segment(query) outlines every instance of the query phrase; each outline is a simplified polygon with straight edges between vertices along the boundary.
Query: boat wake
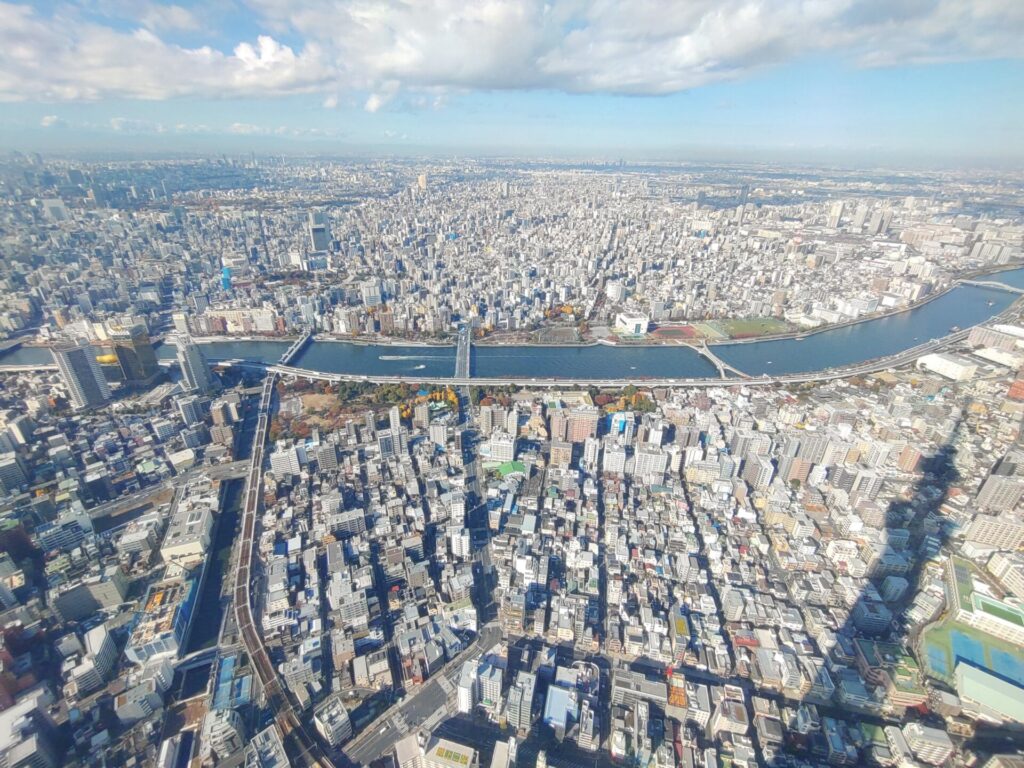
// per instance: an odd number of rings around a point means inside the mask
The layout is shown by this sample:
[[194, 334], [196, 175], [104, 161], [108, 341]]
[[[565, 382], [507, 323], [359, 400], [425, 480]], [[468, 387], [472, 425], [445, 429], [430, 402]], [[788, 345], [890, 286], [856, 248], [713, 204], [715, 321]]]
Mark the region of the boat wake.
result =
[[431, 359], [431, 356], [419, 355], [379, 355], [377, 359], [384, 361], [422, 360]]

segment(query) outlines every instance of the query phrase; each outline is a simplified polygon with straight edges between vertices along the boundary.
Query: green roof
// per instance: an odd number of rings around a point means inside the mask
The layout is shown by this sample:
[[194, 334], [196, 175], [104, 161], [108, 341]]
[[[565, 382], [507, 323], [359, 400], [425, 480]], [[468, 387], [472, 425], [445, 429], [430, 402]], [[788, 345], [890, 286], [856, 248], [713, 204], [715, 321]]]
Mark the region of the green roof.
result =
[[511, 461], [501, 464], [498, 468], [498, 472], [504, 477], [513, 473], [519, 473], [526, 474], [526, 467], [522, 462], [516, 461]]

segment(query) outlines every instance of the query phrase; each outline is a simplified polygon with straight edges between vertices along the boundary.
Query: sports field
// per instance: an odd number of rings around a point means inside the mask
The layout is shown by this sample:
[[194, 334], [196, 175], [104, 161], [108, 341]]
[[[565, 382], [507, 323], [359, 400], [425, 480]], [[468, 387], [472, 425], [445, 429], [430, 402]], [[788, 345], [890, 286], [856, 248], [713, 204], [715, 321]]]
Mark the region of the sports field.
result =
[[948, 620], [927, 631], [923, 641], [925, 654], [924, 663], [929, 675], [952, 684], [957, 660], [964, 660], [1013, 680], [1024, 686], [1024, 651], [1013, 644], [1001, 640], [957, 621]]
[[749, 318], [745, 319], [736, 319], [712, 321], [711, 325], [719, 327], [725, 335], [736, 339], [756, 337], [783, 333], [792, 330], [788, 324], [775, 318]]
[[691, 325], [682, 325], [680, 326], [662, 326], [655, 329], [652, 334], [656, 338], [679, 340], [689, 340], [697, 337], [698, 333], [695, 327]]

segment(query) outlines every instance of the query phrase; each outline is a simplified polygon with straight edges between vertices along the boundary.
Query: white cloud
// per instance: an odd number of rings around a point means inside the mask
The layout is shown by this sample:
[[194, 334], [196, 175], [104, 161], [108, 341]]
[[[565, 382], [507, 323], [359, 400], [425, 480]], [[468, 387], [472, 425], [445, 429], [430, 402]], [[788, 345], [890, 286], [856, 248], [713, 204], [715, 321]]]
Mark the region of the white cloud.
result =
[[5, 21], [0, 27], [0, 100], [84, 101], [105, 98], [163, 99], [181, 96], [222, 97], [271, 96], [320, 90], [337, 77], [313, 42], [299, 53], [267, 36], [259, 36], [255, 45], [243, 41], [229, 55], [209, 47], [186, 48], [165, 42], [146, 28], [127, 33], [69, 16], [42, 17], [29, 6], [0, 3], [0, 15]]
[[193, 31], [200, 29], [200, 22], [191, 11], [179, 5], [161, 5], [154, 2], [150, 2], [143, 5], [139, 10], [138, 19], [146, 28], [156, 31], [160, 30]]
[[1024, 3], [1014, 0], [756, 0], [489, 0], [467, 3], [462, 0], [314, 0], [297, 5], [289, 0], [249, 0], [275, 26], [317, 41], [343, 65], [350, 82], [370, 92], [367, 109], [379, 108], [396, 94], [380, 92], [382, 84], [393, 83], [405, 89], [555, 89], [564, 91], [633, 94], [669, 93], [744, 75], [809, 54], [831, 52], [863, 66], [996, 57], [1020, 57], [1019, 39], [1024, 32]]
[[63, 124], [63, 121], [56, 115], [46, 115], [40, 119], [40, 127], [47, 128], [58, 126]]
[[122, 117], [112, 117], [108, 122], [109, 128], [117, 132], [137, 134], [140, 133], [165, 133], [169, 129], [162, 123], [148, 120], [144, 120]]
[[235, 122], [227, 127], [227, 132], [229, 133], [241, 135], [249, 135], [269, 133], [269, 130], [257, 125], [246, 123]]
[[[635, 0], [416, 0], [248, 0], [257, 27], [275, 33], [237, 44], [230, 53], [207, 46], [187, 48], [165, 41], [156, 32], [182, 29], [201, 33], [202, 26], [191, 12], [177, 5], [146, 4], [134, 15], [143, 28], [127, 33], [76, 17], [65, 5], [51, 17], [24, 4], [0, 4], [0, 99], [82, 100], [106, 98], [163, 99], [179, 96], [218, 97], [270, 96], [311, 92], [324, 94], [324, 107], [334, 108], [342, 94], [361, 94], [366, 111], [378, 111], [405, 92], [409, 102], [439, 103], [445, 93], [474, 89], [552, 89], [579, 93], [664, 94], [740, 77], [805, 56], [823, 53], [863, 66], [882, 66], [1003, 57], [1020, 58], [1024, 31], [1024, 2], [1013, 0]], [[300, 50], [280, 43], [280, 38], [303, 41]]]

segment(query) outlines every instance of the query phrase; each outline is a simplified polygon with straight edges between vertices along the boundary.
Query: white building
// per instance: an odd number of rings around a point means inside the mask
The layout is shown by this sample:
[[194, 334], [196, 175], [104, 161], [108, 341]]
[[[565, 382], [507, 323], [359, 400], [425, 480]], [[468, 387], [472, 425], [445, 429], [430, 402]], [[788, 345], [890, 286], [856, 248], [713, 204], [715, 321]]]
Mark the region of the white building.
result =
[[916, 368], [933, 372], [954, 381], [965, 381], [973, 378], [977, 370], [977, 366], [969, 360], [961, 356], [944, 353], [936, 353], [923, 356], [916, 361]]
[[202, 741], [204, 745], [208, 745], [216, 756], [217, 762], [225, 761], [244, 747], [245, 741], [245, 730], [243, 721], [238, 712], [232, 709], [220, 709], [209, 711], [204, 718], [202, 729]]
[[353, 729], [349, 714], [347, 709], [339, 696], [332, 696], [317, 708], [314, 714], [314, 724], [319, 734], [334, 748], [353, 736]]
[[503, 462], [514, 461], [516, 452], [516, 437], [506, 432], [498, 431], [493, 433], [489, 441], [490, 454], [490, 458], [495, 461]]
[[467, 661], [462, 666], [457, 687], [457, 706], [460, 714], [472, 714], [477, 702], [477, 673], [478, 665], [476, 661]]
[[169, 573], [191, 569], [202, 563], [210, 549], [214, 514], [219, 507], [219, 494], [208, 477], [200, 476], [189, 483], [182, 492], [178, 502], [173, 511], [160, 550], [162, 559], [167, 563]]
[[934, 765], [943, 765], [952, 753], [954, 746], [951, 740], [945, 731], [937, 728], [926, 726], [918, 722], [912, 722], [903, 727], [903, 733], [908, 745], [918, 759], [924, 762]]
[[632, 336], [641, 336], [646, 335], [650, 322], [650, 318], [644, 314], [636, 312], [623, 312], [616, 315], [614, 330], [617, 333]]

